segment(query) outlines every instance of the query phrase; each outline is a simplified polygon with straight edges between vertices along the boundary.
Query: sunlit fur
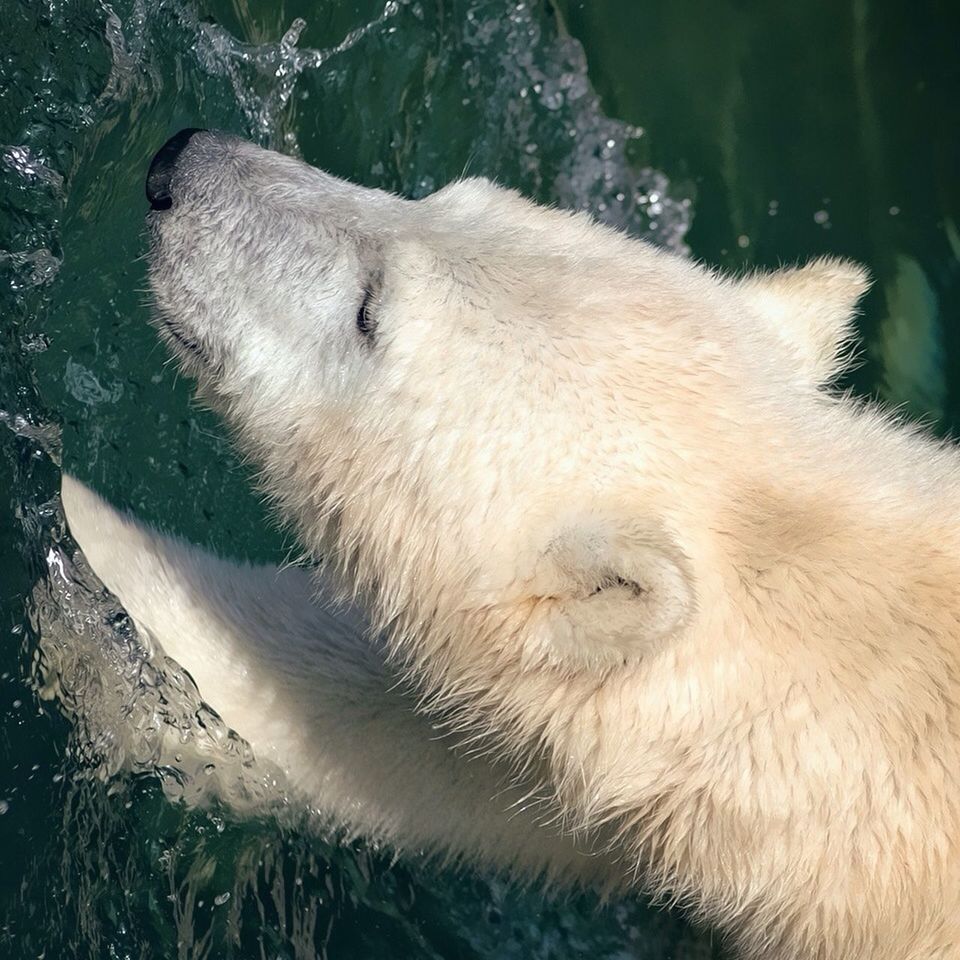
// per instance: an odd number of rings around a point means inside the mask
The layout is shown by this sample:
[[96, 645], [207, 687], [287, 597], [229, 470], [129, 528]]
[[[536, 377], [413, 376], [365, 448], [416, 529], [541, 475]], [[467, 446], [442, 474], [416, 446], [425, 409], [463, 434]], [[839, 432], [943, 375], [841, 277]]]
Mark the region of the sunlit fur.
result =
[[[335, 589], [353, 598], [383, 640], [388, 666], [359, 631], [343, 642], [309, 602], [301, 573], [291, 596], [270, 586], [272, 574], [241, 571], [143, 532], [76, 488], [75, 532], [108, 583], [197, 678], [203, 694], [258, 751], [274, 756], [317, 809], [401, 847], [434, 848], [527, 872], [653, 892], [722, 927], [746, 957], [899, 960], [960, 958], [960, 459], [955, 451], [871, 408], [825, 390], [848, 356], [852, 314], [867, 281], [860, 267], [830, 259], [774, 274], [731, 279], [576, 216], [539, 207], [485, 181], [458, 182], [417, 203], [351, 186], [291, 160], [216, 134], [193, 138], [173, 180], [174, 208], [153, 215], [152, 283], [159, 313], [203, 349], [171, 345], [262, 472], [264, 487]], [[372, 283], [373, 342], [356, 330], [355, 313]], [[112, 525], [111, 547], [98, 548], [98, 525]], [[257, 599], [234, 584], [258, 579]], [[176, 638], [163, 626], [178, 605]]]

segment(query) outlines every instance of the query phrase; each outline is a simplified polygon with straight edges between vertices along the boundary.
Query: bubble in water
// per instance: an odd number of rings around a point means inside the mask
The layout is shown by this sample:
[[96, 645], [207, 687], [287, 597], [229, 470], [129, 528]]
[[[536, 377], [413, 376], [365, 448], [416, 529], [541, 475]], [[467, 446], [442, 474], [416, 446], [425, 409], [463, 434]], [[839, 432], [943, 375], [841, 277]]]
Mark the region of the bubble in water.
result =
[[63, 182], [61, 175], [47, 165], [41, 156], [33, 152], [29, 146], [8, 146], [0, 148], [0, 159], [7, 168], [13, 171], [26, 180], [52, 186], [59, 189]]
[[49, 339], [44, 333], [29, 333], [21, 336], [20, 340], [21, 350], [26, 353], [41, 353], [46, 351], [49, 346]]

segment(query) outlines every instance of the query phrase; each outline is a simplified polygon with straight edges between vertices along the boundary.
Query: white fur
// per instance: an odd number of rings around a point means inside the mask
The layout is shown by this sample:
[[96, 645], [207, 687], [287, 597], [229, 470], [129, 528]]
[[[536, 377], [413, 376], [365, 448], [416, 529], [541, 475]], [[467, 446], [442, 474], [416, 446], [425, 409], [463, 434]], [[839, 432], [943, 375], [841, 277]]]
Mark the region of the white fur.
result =
[[[868, 408], [822, 392], [843, 361], [852, 310], [867, 281], [861, 268], [834, 261], [735, 282], [573, 215], [540, 208], [484, 181], [462, 181], [416, 204], [345, 184], [297, 162], [220, 135], [195, 135], [178, 165], [172, 210], [152, 215], [152, 281], [161, 321], [177, 325], [176, 352], [262, 470], [265, 487], [337, 589], [357, 600], [386, 650], [338, 627], [310, 600], [302, 574], [235, 569], [138, 529], [77, 488], [64, 491], [72, 529], [107, 583], [196, 678], [203, 694], [262, 753], [274, 757], [317, 807], [359, 832], [608, 887], [634, 885], [682, 902], [729, 933], [747, 957], [954, 960], [960, 956], [960, 461], [956, 453]], [[374, 342], [357, 331], [355, 314], [366, 297], [378, 328]], [[389, 691], [394, 674], [417, 693], [415, 703]], [[512, 819], [503, 811], [523, 796], [537, 801]]]

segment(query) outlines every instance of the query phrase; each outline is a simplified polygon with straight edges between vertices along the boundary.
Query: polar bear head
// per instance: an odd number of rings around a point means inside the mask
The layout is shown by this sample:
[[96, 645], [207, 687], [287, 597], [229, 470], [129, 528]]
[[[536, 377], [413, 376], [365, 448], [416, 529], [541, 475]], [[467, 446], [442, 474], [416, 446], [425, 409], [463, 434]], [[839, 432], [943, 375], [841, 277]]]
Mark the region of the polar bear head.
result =
[[842, 365], [853, 306], [867, 283], [861, 269], [837, 260], [735, 281], [596, 223], [587, 216], [544, 208], [486, 180], [464, 179], [416, 202], [346, 183], [299, 162], [219, 133], [186, 132], [152, 172], [151, 273], [159, 329], [204, 396], [232, 425], [242, 446], [262, 467], [266, 487], [314, 555], [336, 569], [346, 588], [366, 598], [380, 628], [431, 689], [487, 699], [505, 712], [524, 677], [602, 677], [655, 657], [715, 618], [733, 569], [729, 544], [748, 540], [766, 453], [780, 448], [802, 411], [833, 402], [821, 389]]

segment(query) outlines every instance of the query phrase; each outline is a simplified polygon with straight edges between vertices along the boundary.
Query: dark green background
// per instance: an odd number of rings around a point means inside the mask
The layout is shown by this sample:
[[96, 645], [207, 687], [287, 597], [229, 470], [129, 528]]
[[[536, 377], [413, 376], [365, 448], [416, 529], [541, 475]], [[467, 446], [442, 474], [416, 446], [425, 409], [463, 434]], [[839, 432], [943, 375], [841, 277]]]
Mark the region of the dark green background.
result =
[[[114, 686], [129, 699], [129, 664], [140, 663], [128, 624], [82, 568], [63, 580], [47, 558], [70, 554], [57, 506], [59, 462], [144, 519], [234, 556], [280, 560], [294, 547], [271, 527], [213, 418], [194, 407], [145, 322], [141, 184], [150, 156], [168, 135], [187, 124], [231, 129], [363, 183], [419, 196], [464, 173], [489, 175], [543, 200], [588, 208], [612, 223], [735, 271], [835, 253], [866, 262], [876, 279], [860, 321], [865, 350], [845, 386], [906, 408], [946, 433], [960, 421], [960, 241], [957, 181], [960, 7], [955, 2], [643, 0], [510, 4], [488, 0], [406, 0], [379, 23], [384, 3], [322, 0], [85, 0], [0, 0], [0, 650], [0, 957], [240, 957], [645, 958], [710, 956], [718, 948], [676, 917], [629, 901], [602, 908], [589, 897], [560, 900], [406, 859], [398, 864], [365, 846], [339, 847], [274, 817], [251, 821], [170, 801], [172, 772], [100, 778], [113, 748], [89, 740], [36, 692], [37, 665], [74, 650], [75, 701]], [[195, 725], [191, 696], [163, 686], [139, 692], [127, 719], [161, 714], [164, 695]], [[371, 25], [349, 48], [308, 62], [277, 43], [297, 16], [307, 21], [296, 47], [332, 51], [353, 29]]]

